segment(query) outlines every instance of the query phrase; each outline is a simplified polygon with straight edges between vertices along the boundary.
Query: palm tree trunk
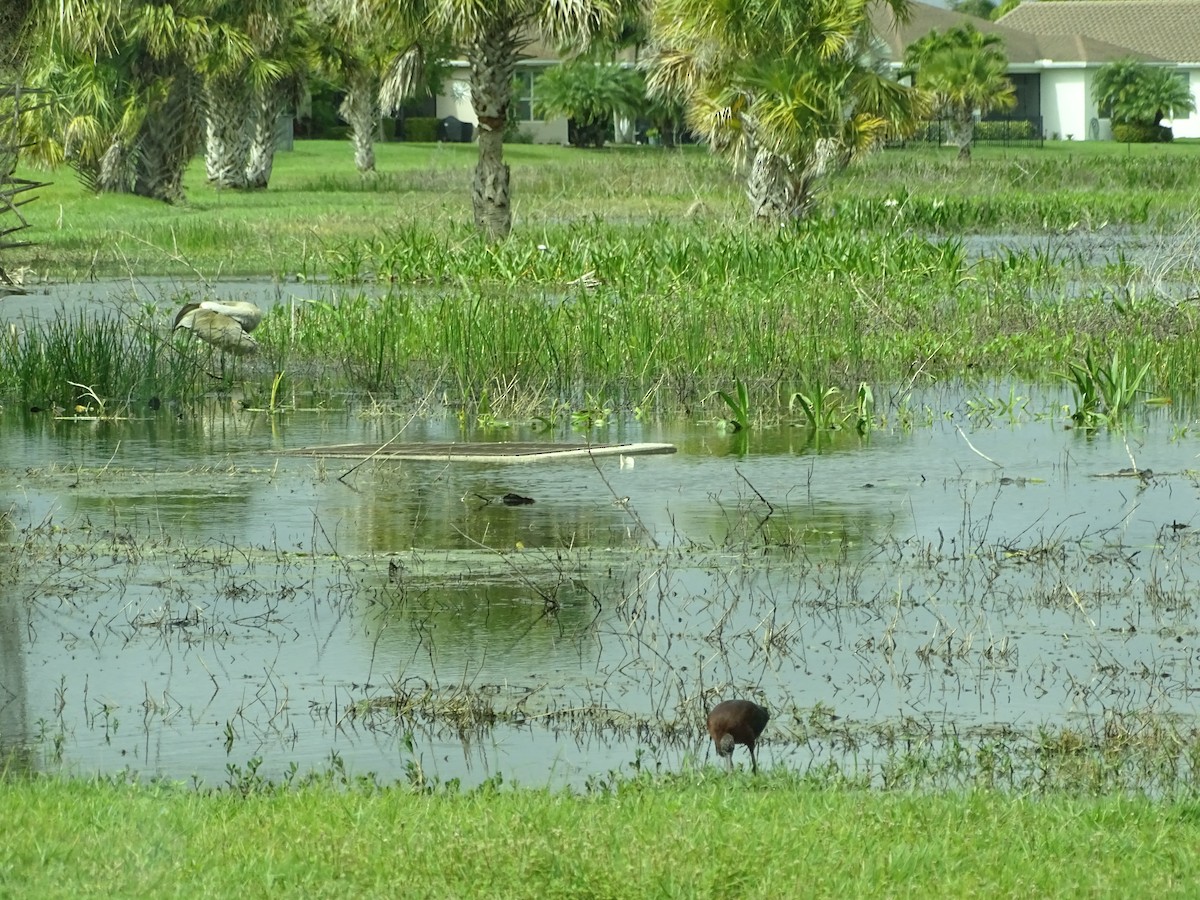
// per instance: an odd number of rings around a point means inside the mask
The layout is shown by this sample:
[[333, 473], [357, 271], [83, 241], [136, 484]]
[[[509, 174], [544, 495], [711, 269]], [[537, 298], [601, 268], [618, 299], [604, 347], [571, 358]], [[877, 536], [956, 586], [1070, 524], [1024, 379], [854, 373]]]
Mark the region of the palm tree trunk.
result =
[[85, 183], [99, 192], [118, 193], [126, 193], [130, 191], [132, 178], [129, 169], [129, 162], [127, 149], [119, 139], [113, 138], [99, 160], [95, 172], [90, 174], [91, 180], [89, 184], [88, 176], [83, 176]]
[[338, 115], [350, 125], [355, 149], [355, 163], [357, 170], [361, 173], [371, 172], [375, 170], [374, 140], [380, 121], [376, 89], [369, 79], [361, 79], [351, 84], [338, 110]]
[[786, 221], [806, 219], [816, 206], [819, 184], [830, 168], [841, 165], [844, 151], [840, 143], [829, 139], [820, 139], [807, 158], [798, 163], [764, 148], [757, 149], [748, 179], [747, 192], [751, 204], [753, 221], [759, 224], [777, 225]]
[[286, 104], [286, 95], [281, 84], [266, 86], [256, 91], [251, 103], [250, 147], [246, 169], [246, 187], [254, 189], [263, 189], [267, 187], [272, 171], [277, 139], [278, 118]]
[[171, 81], [165, 100], [149, 108], [136, 138], [133, 160], [134, 164], [133, 194], [174, 203], [183, 199], [182, 181], [185, 169], [198, 150], [201, 140], [201, 129], [198, 117], [199, 84], [194, 75], [180, 66], [180, 72]]
[[517, 36], [516, 23], [505, 17], [499, 17], [479, 33], [469, 48], [470, 80], [474, 108], [478, 122], [479, 153], [472, 184], [472, 197], [475, 222], [489, 241], [503, 240], [511, 231], [511, 208], [510, 169], [503, 159], [504, 132], [511, 99], [512, 85], [520, 42]]
[[248, 118], [250, 106], [250, 94], [241, 79], [220, 79], [209, 84], [206, 89], [205, 158], [208, 182], [224, 188], [244, 188], [250, 149]]
[[957, 113], [953, 118], [954, 140], [958, 147], [958, 153], [957, 158], [961, 161], [969, 161], [971, 157], [974, 127], [974, 115], [972, 110]]
[[779, 224], [790, 217], [792, 206], [791, 181], [786, 160], [769, 150], [760, 147], [756, 150], [747, 182], [747, 193], [751, 206], [752, 219], [755, 223], [767, 225]]

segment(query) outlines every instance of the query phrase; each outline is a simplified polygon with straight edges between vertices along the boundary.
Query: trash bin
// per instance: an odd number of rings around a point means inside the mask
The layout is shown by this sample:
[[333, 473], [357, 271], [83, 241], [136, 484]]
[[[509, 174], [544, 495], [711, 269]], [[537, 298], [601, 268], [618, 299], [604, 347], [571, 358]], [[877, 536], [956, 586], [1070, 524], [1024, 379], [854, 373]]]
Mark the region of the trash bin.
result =
[[467, 122], [463, 122], [451, 115], [441, 120], [439, 128], [438, 139], [447, 142], [470, 142], [473, 134], [473, 125]]

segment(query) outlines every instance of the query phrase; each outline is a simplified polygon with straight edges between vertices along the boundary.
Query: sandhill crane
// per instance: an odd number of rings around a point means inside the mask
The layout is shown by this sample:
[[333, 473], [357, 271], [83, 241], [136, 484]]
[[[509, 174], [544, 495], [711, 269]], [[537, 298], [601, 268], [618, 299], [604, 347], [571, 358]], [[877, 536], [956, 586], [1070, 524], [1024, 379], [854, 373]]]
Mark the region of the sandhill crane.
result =
[[182, 328], [190, 330], [196, 337], [221, 350], [241, 355], [256, 352], [258, 343], [250, 334], [263, 318], [263, 311], [253, 303], [246, 301], [205, 300], [200, 302], [191, 302], [181, 308], [174, 321], [173, 330]]

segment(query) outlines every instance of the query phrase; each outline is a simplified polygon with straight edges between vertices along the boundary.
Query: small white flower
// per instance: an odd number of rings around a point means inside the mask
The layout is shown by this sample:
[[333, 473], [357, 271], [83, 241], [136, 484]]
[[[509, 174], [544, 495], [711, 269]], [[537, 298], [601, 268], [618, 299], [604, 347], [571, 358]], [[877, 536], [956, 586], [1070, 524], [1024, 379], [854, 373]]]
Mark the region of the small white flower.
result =
[[894, 198], [890, 198], [884, 201], [884, 206], [891, 208], [895, 207], [899, 205], [899, 201]]

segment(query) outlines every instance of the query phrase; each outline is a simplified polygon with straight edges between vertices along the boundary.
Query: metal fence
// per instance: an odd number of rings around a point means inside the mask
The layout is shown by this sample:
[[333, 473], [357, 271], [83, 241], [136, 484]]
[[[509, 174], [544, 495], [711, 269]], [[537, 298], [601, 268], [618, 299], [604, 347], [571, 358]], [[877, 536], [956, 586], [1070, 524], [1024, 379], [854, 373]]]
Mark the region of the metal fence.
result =
[[[988, 117], [975, 123], [973, 144], [992, 144], [1042, 147], [1044, 140], [1043, 121], [1040, 117]], [[928, 122], [924, 127], [901, 145], [922, 144], [940, 145], [953, 143], [954, 131], [949, 119], [936, 119]]]

